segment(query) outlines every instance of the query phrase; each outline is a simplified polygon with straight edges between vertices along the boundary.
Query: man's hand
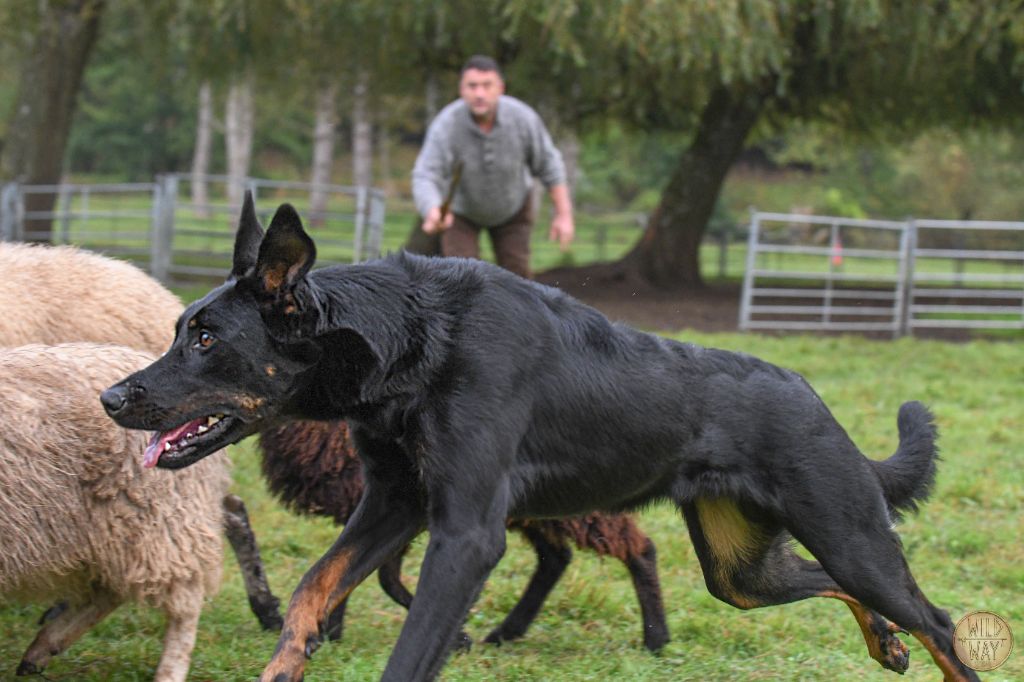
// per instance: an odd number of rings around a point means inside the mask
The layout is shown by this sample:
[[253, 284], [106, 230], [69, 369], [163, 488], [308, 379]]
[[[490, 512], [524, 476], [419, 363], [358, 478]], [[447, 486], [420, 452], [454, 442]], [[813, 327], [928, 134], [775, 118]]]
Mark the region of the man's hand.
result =
[[574, 238], [575, 233], [574, 220], [572, 213], [564, 214], [556, 213], [552, 220], [549, 238], [552, 241], [558, 241], [561, 252], [566, 252]]
[[449, 210], [442, 219], [440, 205], [430, 209], [424, 218], [422, 225], [422, 229], [426, 234], [431, 235], [450, 228], [453, 222], [453, 215]]

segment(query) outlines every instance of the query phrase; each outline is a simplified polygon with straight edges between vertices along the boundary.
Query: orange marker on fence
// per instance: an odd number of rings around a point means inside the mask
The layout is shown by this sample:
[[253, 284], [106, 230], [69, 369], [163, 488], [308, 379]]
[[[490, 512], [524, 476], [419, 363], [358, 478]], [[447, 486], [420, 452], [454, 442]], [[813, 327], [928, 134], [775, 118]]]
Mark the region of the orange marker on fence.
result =
[[837, 236], [832, 249], [831, 262], [833, 266], [840, 267], [843, 263], [843, 248], [841, 239]]

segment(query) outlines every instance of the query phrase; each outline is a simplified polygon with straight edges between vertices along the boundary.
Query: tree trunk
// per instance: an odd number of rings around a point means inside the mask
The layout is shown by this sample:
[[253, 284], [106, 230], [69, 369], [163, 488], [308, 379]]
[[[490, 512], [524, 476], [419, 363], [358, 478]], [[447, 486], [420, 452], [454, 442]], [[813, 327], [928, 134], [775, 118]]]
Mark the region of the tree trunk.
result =
[[392, 196], [396, 194], [396, 189], [392, 173], [393, 168], [392, 161], [392, 142], [390, 130], [388, 126], [378, 123], [376, 139], [378, 165], [377, 180], [377, 186], [383, 190], [387, 195]]
[[619, 264], [658, 288], [703, 287], [699, 259], [700, 244], [728, 171], [739, 154], [750, 131], [758, 119], [771, 90], [767, 88], [746, 92], [735, 92], [721, 85], [713, 93], [703, 112], [692, 144], [682, 155], [639, 241]]
[[205, 176], [209, 174], [210, 166], [213, 124], [213, 106], [212, 87], [209, 81], [203, 81], [200, 86], [198, 96], [198, 107], [197, 126], [195, 144], [191, 170], [191, 195], [195, 216], [206, 219], [210, 217], [208, 182]]
[[424, 128], [428, 127], [440, 109], [440, 88], [439, 81], [436, 70], [432, 67], [427, 70], [424, 89], [424, 111], [425, 115]]
[[562, 155], [565, 167], [567, 184], [570, 191], [570, 195], [574, 195], [579, 173], [579, 167], [580, 145], [579, 139], [575, 131], [568, 128], [564, 128], [559, 136], [556, 144]]
[[316, 94], [312, 168], [310, 181], [313, 186], [310, 195], [310, 206], [309, 223], [315, 226], [323, 224], [329, 196], [327, 191], [322, 186], [330, 183], [333, 160], [335, 137], [335, 130], [338, 120], [337, 104], [338, 88], [336, 81], [322, 83]]
[[[39, 0], [39, 23], [22, 49], [23, 59], [17, 95], [0, 160], [0, 177], [26, 184], [60, 184], [64, 155], [83, 74], [98, 33], [100, 18], [104, 8], [104, 0], [76, 0], [57, 2]], [[26, 219], [25, 229], [29, 241], [50, 242], [51, 218]], [[53, 194], [29, 194], [25, 196], [25, 213], [51, 213], [57, 195]]]
[[254, 128], [254, 113], [253, 80], [251, 72], [247, 72], [231, 83], [227, 98], [225, 116], [225, 135], [228, 171], [228, 195], [230, 206], [237, 207], [241, 205], [244, 191], [244, 180], [250, 173]]
[[352, 146], [353, 184], [358, 187], [372, 187], [372, 166], [373, 162], [372, 143], [372, 124], [369, 114], [369, 96], [368, 77], [365, 71], [360, 71], [353, 94], [352, 123]]

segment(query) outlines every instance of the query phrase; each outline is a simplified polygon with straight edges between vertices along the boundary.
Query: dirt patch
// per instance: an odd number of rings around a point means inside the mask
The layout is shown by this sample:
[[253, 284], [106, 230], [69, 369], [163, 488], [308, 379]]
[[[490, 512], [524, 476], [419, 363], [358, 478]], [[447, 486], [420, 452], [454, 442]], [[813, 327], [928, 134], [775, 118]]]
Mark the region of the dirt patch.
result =
[[[741, 287], [740, 283], [710, 284], [696, 290], [664, 291], [622, 275], [620, 270], [613, 267], [587, 266], [580, 268], [559, 268], [535, 274], [535, 279], [542, 283], [557, 287], [599, 310], [611, 319], [642, 329], [661, 332], [691, 329], [707, 332], [738, 332]], [[918, 328], [914, 333], [914, 337], [959, 342], [980, 338], [1007, 340], [1021, 339], [1021, 334], [995, 334], [965, 329]], [[862, 332], [869, 338], [892, 339], [890, 332]], [[879, 305], [875, 300], [851, 300], [854, 305]], [[833, 335], [853, 332], [812, 332], [817, 335]], [[955, 299], [940, 299], [946, 303], [956, 303]], [[762, 334], [785, 333], [761, 330]], [[790, 303], [781, 299], [778, 303]]]
[[698, 290], [667, 291], [656, 289], [647, 284], [594, 268], [560, 268], [536, 274], [535, 279], [542, 283], [557, 287], [599, 310], [611, 319], [643, 329], [658, 331], [674, 331], [687, 328], [710, 332], [732, 332], [738, 329], [740, 288], [738, 284], [710, 285]]

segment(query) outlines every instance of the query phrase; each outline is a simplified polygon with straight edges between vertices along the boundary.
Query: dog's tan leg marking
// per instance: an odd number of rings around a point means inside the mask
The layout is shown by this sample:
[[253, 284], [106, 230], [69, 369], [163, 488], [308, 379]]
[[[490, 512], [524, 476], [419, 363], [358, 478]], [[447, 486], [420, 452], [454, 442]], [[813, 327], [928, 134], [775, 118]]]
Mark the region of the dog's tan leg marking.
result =
[[909, 660], [909, 649], [895, 634], [904, 631], [896, 624], [886, 621], [888, 631], [891, 636], [883, 642], [880, 638], [879, 633], [871, 628], [874, 615], [855, 599], [846, 593], [833, 591], [819, 593], [821, 597], [837, 599], [847, 604], [854, 616], [862, 632], [870, 656], [886, 669], [902, 673], [906, 671]]
[[965, 682], [968, 678], [962, 675], [957, 664], [944, 652], [939, 648], [931, 637], [921, 632], [915, 631], [911, 631], [912, 635], [921, 642], [924, 647], [928, 650], [936, 664], [943, 673], [945, 682]]
[[700, 522], [701, 529], [715, 561], [715, 579], [729, 594], [730, 598], [738, 608], [746, 609], [755, 608], [761, 604], [735, 589], [731, 577], [744, 563], [748, 563], [763, 546], [765, 539], [760, 531], [745, 518], [733, 500], [722, 498], [711, 499], [701, 498], [696, 501], [696, 507]]
[[320, 625], [334, 608], [354, 590], [356, 582], [343, 589], [338, 588], [351, 563], [352, 549], [339, 551], [329, 558], [325, 556], [303, 580], [291, 599], [278, 645], [273, 657], [264, 670], [260, 678], [261, 682], [296, 682], [302, 679], [306, 658], [319, 643]]

